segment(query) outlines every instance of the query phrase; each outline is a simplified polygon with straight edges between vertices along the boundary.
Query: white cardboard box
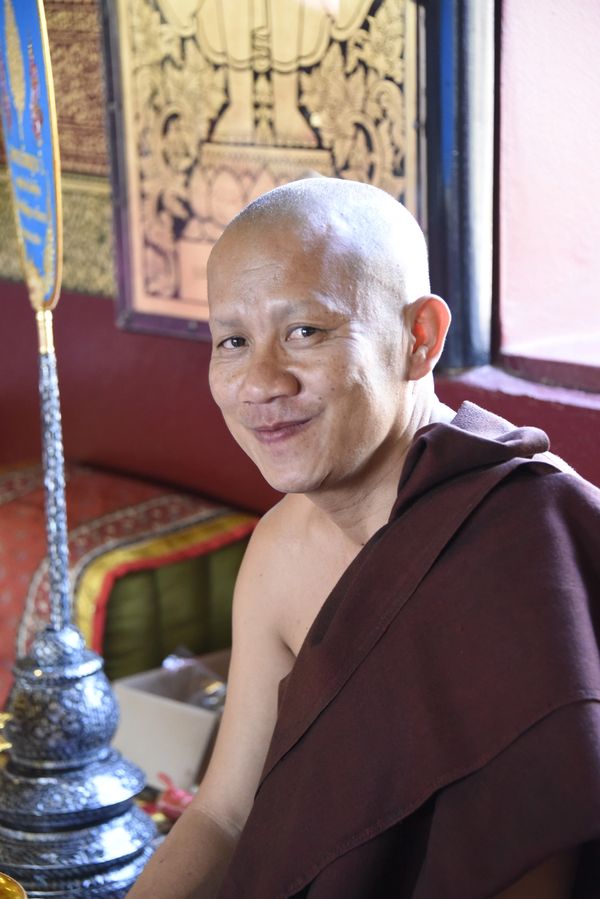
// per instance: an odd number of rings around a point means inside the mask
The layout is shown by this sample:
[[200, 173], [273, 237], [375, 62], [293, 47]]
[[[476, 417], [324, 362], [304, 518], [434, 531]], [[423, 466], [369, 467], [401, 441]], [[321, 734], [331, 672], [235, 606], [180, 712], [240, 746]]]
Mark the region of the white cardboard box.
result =
[[[220, 717], [219, 713], [182, 701], [181, 696], [189, 695], [191, 668], [172, 671], [161, 668], [148, 671], [117, 680], [112, 684], [120, 709], [120, 720], [113, 742], [114, 747], [143, 770], [150, 786], [160, 789], [165, 787], [157, 775], [161, 772], [167, 774], [178, 788], [189, 789], [197, 784], [201, 773], [204, 769], [213, 746]], [[204, 655], [200, 661], [220, 678], [226, 679], [229, 656], [227, 652]]]

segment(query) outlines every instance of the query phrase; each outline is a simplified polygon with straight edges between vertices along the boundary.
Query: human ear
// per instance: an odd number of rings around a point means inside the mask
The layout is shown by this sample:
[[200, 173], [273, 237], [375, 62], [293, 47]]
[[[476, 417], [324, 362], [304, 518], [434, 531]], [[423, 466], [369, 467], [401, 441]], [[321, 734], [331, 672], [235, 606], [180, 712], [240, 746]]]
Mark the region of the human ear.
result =
[[446, 336], [451, 320], [451, 312], [443, 299], [435, 295], [429, 295], [422, 297], [405, 307], [406, 322], [410, 334], [408, 364], [408, 380], [418, 380], [432, 371], [442, 352]]

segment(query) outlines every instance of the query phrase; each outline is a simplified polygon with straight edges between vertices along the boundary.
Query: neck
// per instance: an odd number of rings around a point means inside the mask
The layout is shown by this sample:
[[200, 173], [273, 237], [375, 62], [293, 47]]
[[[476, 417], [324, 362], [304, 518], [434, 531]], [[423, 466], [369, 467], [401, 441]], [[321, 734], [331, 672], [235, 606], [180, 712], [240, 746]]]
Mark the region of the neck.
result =
[[330, 523], [348, 545], [349, 549], [360, 550], [379, 528], [386, 524], [396, 499], [398, 484], [406, 456], [417, 431], [427, 424], [450, 421], [454, 415], [453, 411], [442, 403], [432, 394], [428, 402], [415, 409], [392, 446], [381, 447], [382, 458], [373, 460], [368, 472], [362, 472], [346, 484], [331, 490], [320, 490], [308, 496], [322, 517]]

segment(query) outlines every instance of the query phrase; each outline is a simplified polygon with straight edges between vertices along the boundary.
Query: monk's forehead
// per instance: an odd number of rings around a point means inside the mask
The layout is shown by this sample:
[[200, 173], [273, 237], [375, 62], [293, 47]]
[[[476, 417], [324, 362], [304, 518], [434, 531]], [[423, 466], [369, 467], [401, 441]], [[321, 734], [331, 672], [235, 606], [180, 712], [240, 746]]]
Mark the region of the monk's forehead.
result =
[[357, 274], [369, 260], [372, 254], [367, 241], [357, 224], [334, 209], [320, 210], [275, 210], [272, 214], [237, 220], [228, 227], [217, 246], [213, 262], [222, 265], [235, 264], [236, 260], [244, 261], [254, 253], [268, 254], [284, 263], [307, 264], [316, 269], [334, 264], [350, 273]]

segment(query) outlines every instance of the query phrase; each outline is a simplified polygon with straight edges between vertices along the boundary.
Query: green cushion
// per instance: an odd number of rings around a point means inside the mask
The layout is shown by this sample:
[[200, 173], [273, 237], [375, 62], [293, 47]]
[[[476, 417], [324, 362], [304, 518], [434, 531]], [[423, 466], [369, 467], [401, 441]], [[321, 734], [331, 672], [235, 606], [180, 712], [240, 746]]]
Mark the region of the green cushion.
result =
[[201, 556], [165, 565], [156, 569], [131, 572], [115, 580], [108, 602], [103, 640], [103, 653], [106, 673], [111, 680], [160, 666], [164, 658], [179, 648], [184, 647], [197, 655], [227, 647], [231, 644], [231, 604], [235, 580], [248, 540], [246, 538]]

